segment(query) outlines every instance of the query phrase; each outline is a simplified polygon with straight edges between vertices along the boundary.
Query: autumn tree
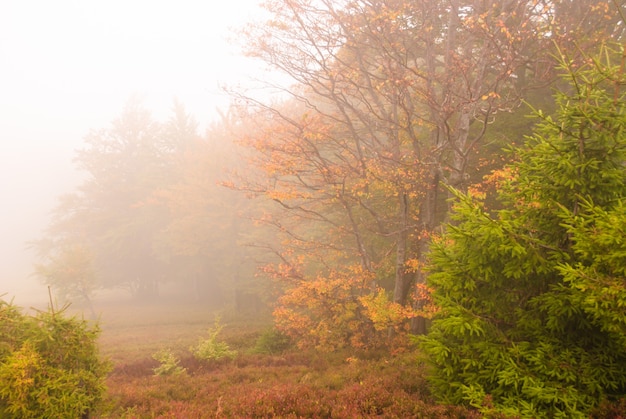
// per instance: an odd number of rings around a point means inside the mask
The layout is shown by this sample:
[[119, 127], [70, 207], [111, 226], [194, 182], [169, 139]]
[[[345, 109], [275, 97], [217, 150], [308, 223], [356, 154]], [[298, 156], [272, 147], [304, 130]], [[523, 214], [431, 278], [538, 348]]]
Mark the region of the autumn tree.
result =
[[[475, 2], [447, 1], [313, 1], [286, 0], [266, 3], [271, 18], [263, 24], [251, 27], [246, 37], [249, 53], [289, 76], [295, 85], [275, 86], [289, 98], [282, 103], [265, 103], [244, 92], [236, 95], [246, 107], [243, 118], [259, 122], [259, 128], [249, 132], [244, 142], [257, 152], [255, 163], [264, 176], [243, 184], [242, 188], [275, 201], [276, 211], [265, 215], [262, 220], [275, 227], [284, 240], [274, 247], [280, 260], [269, 273], [282, 280], [288, 290], [284, 307], [294, 319], [305, 317], [314, 325], [334, 323], [312, 313], [306, 302], [314, 297], [325, 304], [308, 282], [339, 276], [354, 278], [359, 286], [348, 293], [348, 300], [370, 313], [360, 301], [391, 294], [385, 306], [390, 313], [414, 305], [418, 284], [424, 284], [423, 265], [431, 234], [445, 217], [447, 195], [440, 187], [441, 183], [463, 189], [470, 185], [474, 152], [482, 146], [496, 114], [515, 110], [526, 91], [550, 81], [548, 48], [554, 41], [553, 3], [493, 1]], [[289, 298], [300, 286], [310, 290], [307, 297]], [[414, 332], [425, 332], [423, 316], [414, 321]], [[372, 323], [372, 317], [365, 316], [362, 321]]]
[[623, 48], [603, 48], [599, 56], [585, 56], [586, 65], [580, 66], [566, 56], [562, 57], [562, 69], [571, 88], [557, 94], [558, 111], [553, 119], [539, 112], [540, 124], [524, 146], [515, 151], [518, 161], [499, 173], [498, 195], [504, 207], [496, 211], [485, 209], [480, 196], [455, 191], [457, 199], [453, 215], [454, 225], [433, 245], [429, 280], [439, 310], [428, 336], [422, 338], [421, 346], [432, 366], [432, 381], [435, 393], [445, 402], [472, 405], [486, 413], [495, 411], [526, 418], [586, 418], [600, 402], [622, 396], [626, 388], [626, 361], [623, 350], [626, 340], [624, 248], [626, 159], [626, 119], [624, 96]]

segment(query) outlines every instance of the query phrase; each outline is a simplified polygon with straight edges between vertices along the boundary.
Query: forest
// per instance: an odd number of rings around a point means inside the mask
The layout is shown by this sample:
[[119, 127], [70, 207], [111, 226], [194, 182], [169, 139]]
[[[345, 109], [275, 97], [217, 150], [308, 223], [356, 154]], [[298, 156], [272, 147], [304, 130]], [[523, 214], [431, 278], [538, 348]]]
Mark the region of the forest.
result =
[[[174, 102], [169, 120], [155, 120], [139, 100], [131, 99], [111, 125], [91, 130], [74, 160], [84, 177], [79, 187], [59, 199], [46, 233], [31, 244], [39, 256], [35, 274], [51, 291], [50, 310], [31, 315], [0, 299], [0, 416], [12, 418], [53, 417], [193, 418], [230, 417], [626, 418], [626, 203], [625, 8], [623, 0], [278, 0], [265, 2], [268, 19], [241, 28], [237, 41], [243, 52], [289, 80], [288, 84], [260, 80], [258, 89], [230, 89], [231, 105], [202, 133], [182, 102]], [[125, 304], [114, 300], [104, 309], [101, 295], [124, 295]]]

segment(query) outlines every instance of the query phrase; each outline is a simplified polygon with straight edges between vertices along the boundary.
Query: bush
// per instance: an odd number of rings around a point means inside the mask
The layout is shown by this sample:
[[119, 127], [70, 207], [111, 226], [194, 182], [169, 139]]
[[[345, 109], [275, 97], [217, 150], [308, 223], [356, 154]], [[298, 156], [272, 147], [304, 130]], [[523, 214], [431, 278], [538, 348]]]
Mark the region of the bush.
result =
[[177, 375], [186, 372], [186, 369], [179, 365], [179, 359], [168, 349], [164, 349], [152, 355], [153, 359], [159, 362], [159, 366], [154, 368], [153, 369], [154, 374], [159, 376], [162, 375]]
[[273, 355], [280, 353], [290, 348], [292, 345], [291, 339], [285, 334], [273, 327], [263, 332], [256, 342], [253, 353]]
[[68, 318], [63, 316], [63, 310], [55, 312], [52, 306], [48, 312], [39, 312], [34, 316], [22, 314], [19, 308], [0, 299], [0, 418], [39, 418], [57, 417], [72, 418], [87, 417], [100, 403], [105, 392], [104, 382], [109, 369], [109, 363], [99, 358], [96, 342], [100, 329], [74, 317]]
[[217, 340], [217, 336], [223, 328], [219, 323], [219, 319], [215, 319], [214, 327], [209, 330], [209, 337], [206, 339], [201, 339], [197, 345], [189, 349], [195, 357], [200, 360], [210, 361], [213, 360], [219, 360], [225, 358], [233, 358], [237, 355], [236, 351], [231, 350], [226, 342], [220, 341]]

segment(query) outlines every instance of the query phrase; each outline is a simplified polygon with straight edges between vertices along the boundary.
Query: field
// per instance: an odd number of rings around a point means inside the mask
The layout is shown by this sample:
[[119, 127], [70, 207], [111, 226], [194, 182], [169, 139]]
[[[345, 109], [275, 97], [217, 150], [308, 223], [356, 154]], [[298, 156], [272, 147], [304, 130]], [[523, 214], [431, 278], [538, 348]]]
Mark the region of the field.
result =
[[[190, 351], [190, 347], [207, 338], [208, 332], [215, 324], [216, 313], [198, 304], [181, 303], [168, 305], [116, 303], [111, 302], [97, 306], [102, 330], [100, 341], [102, 355], [112, 362], [112, 370], [107, 381], [108, 391], [104, 406], [97, 418], [330, 418], [478, 418], [477, 414], [463, 408], [437, 405], [430, 399], [419, 361], [410, 351], [397, 354], [348, 351], [325, 353], [299, 350], [293, 347], [283, 348], [284, 344], [270, 329], [271, 320], [268, 316], [258, 315], [246, 317], [232, 313], [220, 313], [219, 323], [224, 327], [217, 338], [237, 353], [235, 357], [209, 361], [198, 361]], [[160, 350], [168, 350], [178, 358], [185, 372], [171, 375], [155, 375], [153, 369], [161, 365], [151, 356]]]

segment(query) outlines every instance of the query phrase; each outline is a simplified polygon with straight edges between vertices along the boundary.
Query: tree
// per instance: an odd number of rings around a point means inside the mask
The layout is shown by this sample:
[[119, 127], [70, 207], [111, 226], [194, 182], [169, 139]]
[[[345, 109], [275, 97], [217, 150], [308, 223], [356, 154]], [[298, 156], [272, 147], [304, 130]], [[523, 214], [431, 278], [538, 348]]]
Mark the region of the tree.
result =
[[[162, 187], [170, 181], [169, 156], [178, 148], [180, 142], [166, 134], [164, 125], [153, 121], [148, 112], [135, 100], [130, 100], [120, 117], [114, 121], [108, 129], [94, 130], [85, 138], [86, 146], [77, 152], [76, 162], [86, 175], [83, 184], [73, 193], [63, 196], [54, 212], [52, 221], [44, 239], [35, 244], [43, 258], [38, 270], [45, 280], [50, 280], [61, 264], [64, 270], [81, 271], [80, 275], [64, 276], [63, 287], [67, 290], [73, 278], [77, 281], [88, 282], [96, 288], [125, 287], [138, 297], [152, 297], [156, 295], [161, 274], [166, 271], [163, 260], [158, 258], [153, 247], [154, 238], [166, 221], [167, 213], [158, 207], [146, 205], [157, 187]], [[76, 248], [90, 257], [90, 266], [87, 271], [82, 260], [68, 257], [76, 254]]]
[[90, 176], [81, 189], [89, 209], [89, 237], [96, 249], [96, 264], [109, 285], [128, 287], [133, 294], [140, 297], [154, 297], [158, 292], [158, 283], [163, 270], [162, 261], [157, 258], [153, 246], [154, 237], [166, 220], [166, 214], [157, 207], [145, 205], [156, 188], [160, 187], [168, 181], [167, 176], [169, 172], [167, 156], [175, 150], [176, 144], [175, 139], [165, 136], [163, 125], [152, 120], [150, 115], [138, 102], [130, 101], [120, 118], [113, 123], [111, 129], [91, 133], [86, 139], [87, 147], [79, 151], [76, 160]]
[[245, 287], [249, 284], [238, 283], [246, 266], [246, 249], [239, 244], [241, 232], [246, 221], [242, 216], [245, 200], [242, 196], [225, 187], [221, 183], [226, 181], [229, 172], [239, 167], [228, 132], [230, 121], [225, 117], [209, 127], [204, 138], [197, 135], [190, 136], [185, 145], [172, 155], [172, 168], [174, 172], [171, 181], [154, 192], [155, 205], [165, 208], [168, 214], [168, 220], [155, 239], [155, 246], [159, 254], [171, 264], [173, 270], [172, 275], [183, 281], [187, 279], [193, 281], [193, 291], [196, 298], [208, 299], [214, 303], [223, 303], [231, 300], [227, 296], [234, 296], [236, 287]]
[[[275, 279], [281, 277], [286, 288], [305, 286], [310, 282], [360, 272], [367, 286], [352, 290], [353, 298], [389, 293], [388, 303], [423, 310], [416, 285], [424, 285], [424, 260], [430, 237], [447, 215], [446, 195], [441, 183], [463, 189], [470, 184], [475, 151], [480, 150], [496, 114], [514, 110], [526, 92], [540, 86], [544, 88], [551, 79], [548, 51], [555, 37], [555, 20], [549, 20], [553, 2], [471, 1], [311, 1], [286, 0], [266, 3], [273, 18], [261, 25], [251, 27], [245, 37], [249, 53], [291, 77], [296, 86], [281, 87], [289, 100], [267, 104], [244, 94], [238, 96], [247, 107], [245, 117], [259, 122], [259, 128], [248, 135], [245, 142], [256, 151], [255, 162], [262, 174], [241, 187], [276, 202], [276, 209], [262, 219], [275, 227], [284, 240], [274, 247], [280, 259], [276, 268], [269, 270]], [[417, 316], [413, 331], [424, 334], [426, 326], [423, 316]], [[330, 323], [322, 317], [314, 316], [313, 324]], [[596, 23], [596, 13], [586, 17]]]
[[495, 411], [531, 418], [585, 418], [601, 401], [622, 396], [626, 390], [626, 359], [623, 348], [626, 343], [626, 288], [624, 284], [626, 245], [624, 241], [626, 182], [626, 113], [622, 88], [626, 81], [622, 63], [615, 65], [611, 59], [624, 60], [623, 48], [603, 48], [599, 58], [585, 56], [585, 66], [572, 65], [573, 61], [562, 56], [562, 68], [571, 87], [557, 94], [558, 110], [554, 119], [538, 112], [541, 122], [525, 145], [516, 150], [517, 161], [500, 173], [498, 195], [504, 208], [494, 211], [485, 209], [479, 196], [457, 191], [452, 225], [431, 247], [429, 284], [434, 288], [434, 301], [439, 310], [429, 334], [421, 339], [421, 347], [432, 367], [432, 381], [435, 393], [445, 402], [470, 404], [486, 412]]
[[198, 134], [197, 124], [178, 101], [174, 103], [172, 118], [165, 122], [154, 121], [147, 110], [136, 100], [130, 100], [122, 114], [108, 128], [91, 132], [85, 139], [85, 147], [77, 152], [76, 162], [85, 172], [85, 180], [75, 192], [63, 196], [54, 212], [52, 221], [43, 239], [35, 243], [41, 260], [37, 267], [37, 274], [47, 283], [53, 285], [54, 292], [89, 302], [93, 292], [98, 289], [126, 288], [137, 298], [155, 298], [159, 290], [159, 284], [167, 281], [187, 285], [193, 297], [215, 303], [224, 303], [224, 293], [246, 285], [238, 278], [246, 276], [249, 263], [238, 242], [244, 223], [239, 218], [244, 200], [240, 195], [220, 185], [229, 169], [233, 169], [238, 165], [228, 133], [229, 125], [226, 118], [208, 128], [205, 139]]

